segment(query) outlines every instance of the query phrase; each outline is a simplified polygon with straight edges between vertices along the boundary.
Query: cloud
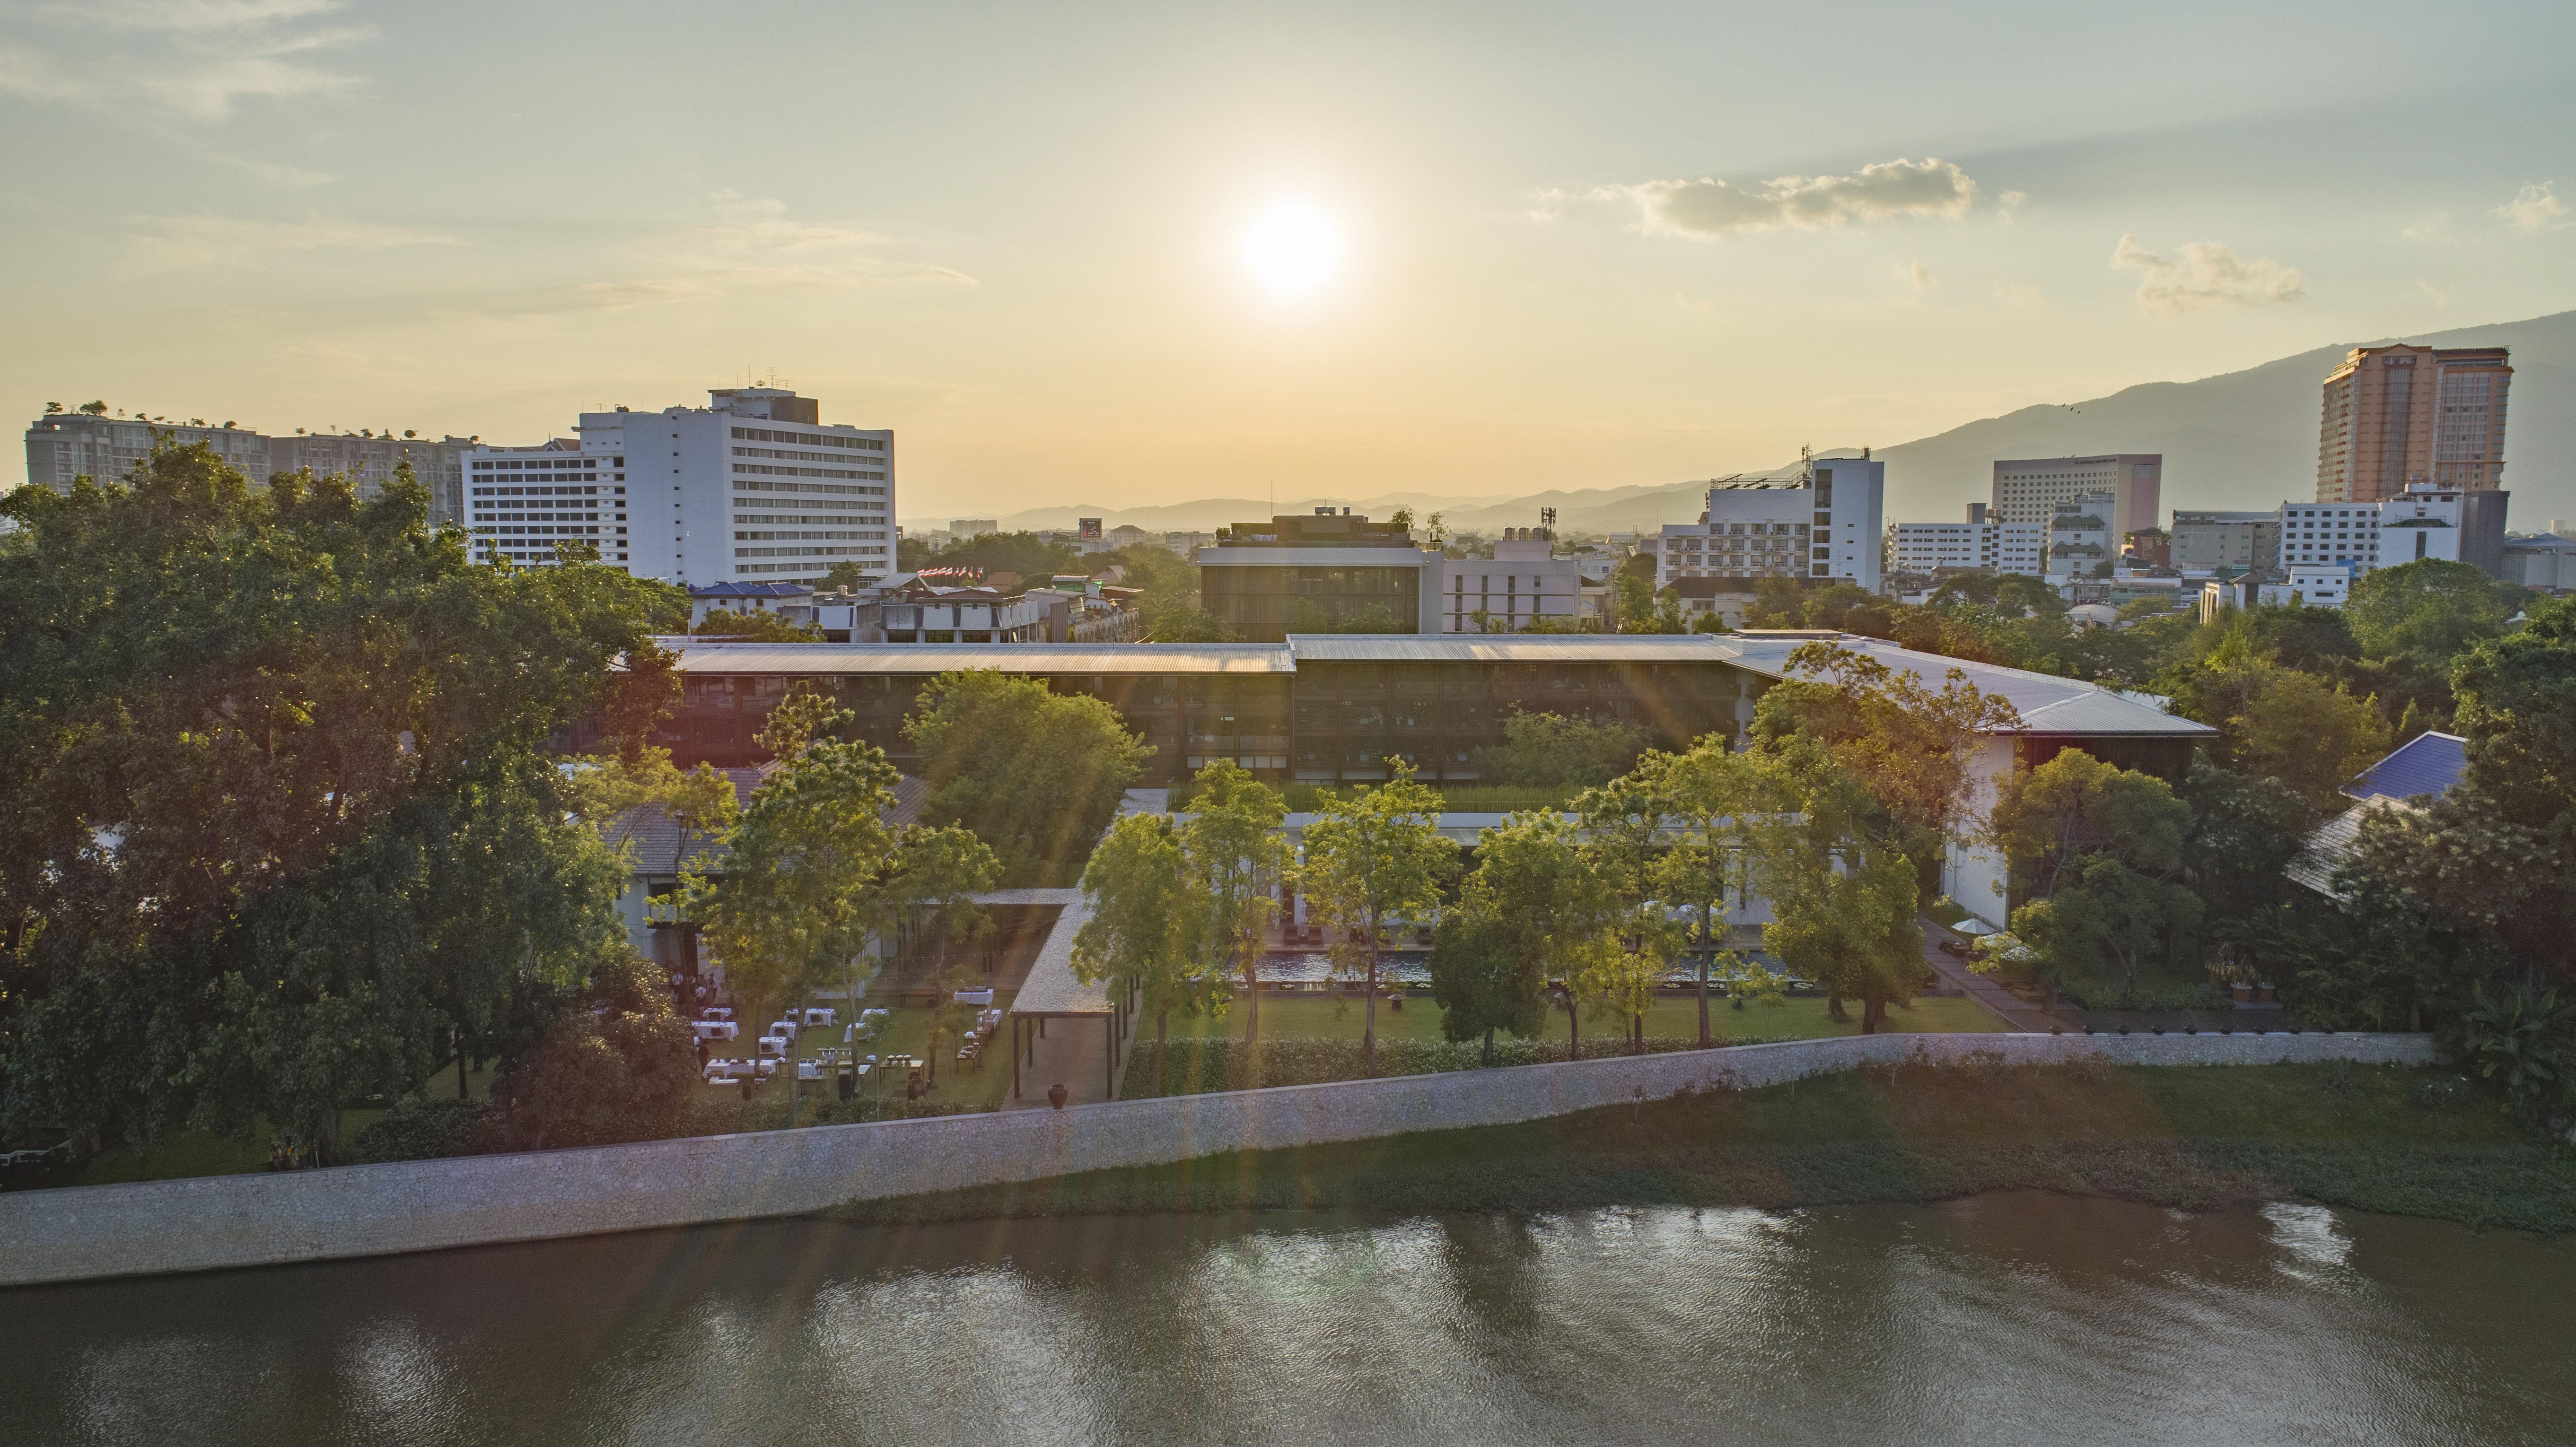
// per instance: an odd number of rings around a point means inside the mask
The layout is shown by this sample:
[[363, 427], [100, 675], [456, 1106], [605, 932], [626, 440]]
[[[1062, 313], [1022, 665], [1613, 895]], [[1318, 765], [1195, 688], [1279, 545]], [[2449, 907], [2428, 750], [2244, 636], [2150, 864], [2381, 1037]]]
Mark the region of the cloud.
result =
[[128, 239], [124, 267], [128, 272], [167, 272], [198, 267], [243, 265], [285, 253], [333, 251], [371, 253], [411, 247], [463, 245], [461, 238], [409, 228], [313, 216], [298, 220], [271, 221], [206, 215], [137, 217], [144, 230]]
[[623, 248], [626, 274], [558, 287], [524, 290], [470, 308], [485, 315], [537, 316], [673, 305], [785, 291], [807, 294], [872, 287], [919, 285], [975, 287], [978, 280], [960, 270], [890, 254], [900, 246], [895, 238], [850, 226], [792, 219], [783, 200], [747, 197], [726, 189], [707, 197], [709, 221], [646, 234]]
[[1900, 269], [1913, 290], [1918, 293], [1928, 290], [1935, 284], [1928, 267], [1918, 259], [1912, 262], [1909, 268]]
[[2554, 194], [2554, 181], [2524, 184], [2512, 200], [2494, 209], [2493, 214], [2528, 232], [2563, 229], [2576, 223], [2565, 220], [2570, 208]]
[[2452, 297], [2450, 290], [2435, 287], [2431, 283], [2419, 280], [2417, 286], [2421, 294], [2438, 310], [2447, 310]]
[[368, 37], [365, 29], [315, 23], [342, 7], [342, 0], [88, 0], [80, 4], [43, 4], [19, 11], [12, 41], [0, 44], [0, 91], [33, 101], [125, 113], [140, 110], [208, 121], [224, 119], [244, 100], [328, 97], [354, 92], [362, 78], [329, 63], [326, 53]]
[[1596, 196], [1632, 200], [1639, 208], [1642, 231], [1708, 241], [1732, 234], [1778, 229], [1826, 230], [1909, 217], [1954, 218], [1967, 214], [1977, 203], [1978, 184], [1954, 163], [1932, 158], [1919, 162], [1903, 159], [1867, 165], [1850, 176], [1786, 176], [1741, 186], [1714, 179], [1653, 181], [1604, 189]]
[[2113, 270], [2137, 270], [2143, 276], [2136, 296], [2141, 309], [2152, 315], [2175, 316], [2197, 311], [2260, 306], [2292, 300], [2304, 294], [2301, 272], [2267, 259], [2238, 257], [2227, 245], [2214, 242], [2185, 242], [2176, 261], [2143, 249], [2132, 234], [2122, 236], [2109, 260]]

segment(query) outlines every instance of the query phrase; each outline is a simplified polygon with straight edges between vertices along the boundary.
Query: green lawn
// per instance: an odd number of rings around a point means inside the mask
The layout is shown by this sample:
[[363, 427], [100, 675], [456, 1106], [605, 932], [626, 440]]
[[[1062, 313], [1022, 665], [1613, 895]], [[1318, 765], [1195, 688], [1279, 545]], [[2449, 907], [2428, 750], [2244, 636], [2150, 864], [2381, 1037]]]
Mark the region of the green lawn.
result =
[[[1822, 998], [1792, 997], [1777, 1003], [1751, 1002], [1738, 1011], [1713, 998], [1710, 1011], [1712, 1036], [1770, 1040], [1857, 1034], [1859, 1009], [1850, 1006], [1848, 1022], [1831, 1021]], [[1364, 1024], [1363, 1002], [1324, 996], [1265, 994], [1259, 1006], [1261, 1036], [1274, 1040], [1304, 1038], [1359, 1039]], [[1890, 1008], [1889, 1027], [1893, 1032], [1994, 1033], [2010, 1027], [1974, 1001], [1955, 997], [1926, 997]], [[1400, 1012], [1381, 1002], [1375, 1026], [1381, 1039], [1440, 1039], [1440, 1009], [1426, 996], [1408, 996]], [[1646, 1035], [1697, 1038], [1697, 999], [1658, 997], [1644, 1022]], [[1173, 1037], [1242, 1035], [1245, 1005], [1239, 1000], [1224, 1014], [1170, 1023]], [[1620, 1034], [1626, 1022], [1587, 1016], [1580, 1024], [1585, 1039]], [[1550, 1032], [1560, 1038], [1567, 1030], [1562, 1010], [1550, 1012]], [[1155, 1023], [1148, 1017], [1135, 1026], [1140, 1039], [1152, 1040]]]
[[843, 1208], [849, 1218], [883, 1222], [1111, 1212], [1228, 1212], [1253, 1209], [1528, 1210], [1667, 1204], [1787, 1206], [1865, 1201], [1922, 1201], [2000, 1189], [2047, 1189], [2201, 1208], [2299, 1196], [2357, 1208], [2551, 1232], [2576, 1231], [2576, 1161], [2499, 1113], [2491, 1096], [2464, 1085], [2454, 1071], [2333, 1064], [2323, 1066], [1949, 1069], [1916, 1066], [1843, 1073], [1756, 1091], [1687, 1097], [1517, 1124], [1228, 1156]]

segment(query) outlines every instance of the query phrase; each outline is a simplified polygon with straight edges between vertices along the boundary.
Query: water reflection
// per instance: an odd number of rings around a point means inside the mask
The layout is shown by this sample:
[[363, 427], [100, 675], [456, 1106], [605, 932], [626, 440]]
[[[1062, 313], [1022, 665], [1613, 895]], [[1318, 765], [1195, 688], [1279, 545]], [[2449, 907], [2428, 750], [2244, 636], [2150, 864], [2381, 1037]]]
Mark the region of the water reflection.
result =
[[2301, 1206], [2213, 1217], [2042, 1196], [1996, 1196], [1929, 1209], [1615, 1210], [1532, 1217], [1165, 1219], [989, 1224], [891, 1231], [800, 1222], [10, 1294], [0, 1333], [13, 1440], [86, 1443], [257, 1442], [547, 1443], [1650, 1442], [2561, 1442], [2576, 1394], [2566, 1302], [2576, 1299], [2576, 1258], [2566, 1246]]

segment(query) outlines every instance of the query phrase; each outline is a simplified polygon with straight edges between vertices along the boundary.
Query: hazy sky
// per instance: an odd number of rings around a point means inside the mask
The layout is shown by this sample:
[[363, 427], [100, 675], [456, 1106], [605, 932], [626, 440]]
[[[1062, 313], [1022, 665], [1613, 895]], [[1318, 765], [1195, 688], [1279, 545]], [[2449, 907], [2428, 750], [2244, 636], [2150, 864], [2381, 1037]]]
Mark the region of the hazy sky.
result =
[[[1218, 493], [1504, 492], [1665, 482], [1782, 462], [1800, 446], [1887, 445], [2027, 404], [2230, 370], [2327, 342], [2533, 316], [2576, 305], [2576, 5], [1507, 5], [1051, 5], [336, 3], [331, 0], [0, 0], [0, 274], [6, 274], [0, 397], [16, 417], [82, 401], [260, 426], [423, 428], [522, 443], [565, 432], [582, 407], [703, 402], [705, 388], [771, 373], [822, 401], [824, 419], [897, 428], [909, 519], [1079, 501], [1144, 504]], [[1286, 200], [1338, 237], [1341, 265], [1313, 292], [1283, 298], [1246, 268], [1245, 228]]]

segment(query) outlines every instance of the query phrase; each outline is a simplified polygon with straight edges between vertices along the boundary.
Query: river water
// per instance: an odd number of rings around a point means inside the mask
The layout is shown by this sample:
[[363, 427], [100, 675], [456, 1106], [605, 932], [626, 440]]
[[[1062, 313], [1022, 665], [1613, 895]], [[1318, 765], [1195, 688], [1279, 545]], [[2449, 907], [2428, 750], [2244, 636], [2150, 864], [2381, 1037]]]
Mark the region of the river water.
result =
[[1106, 1219], [891, 1229], [790, 1222], [0, 1294], [0, 1441], [15, 1443], [675, 1443], [1771, 1443], [2565, 1443], [2576, 1439], [2576, 1245], [2302, 1206], [2200, 1216], [2105, 1202], [2010, 1194], [1927, 1208], [1618, 1210], [1524, 1217]]

